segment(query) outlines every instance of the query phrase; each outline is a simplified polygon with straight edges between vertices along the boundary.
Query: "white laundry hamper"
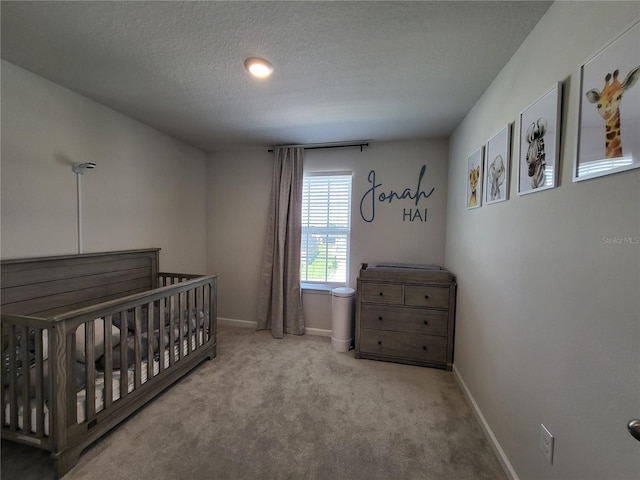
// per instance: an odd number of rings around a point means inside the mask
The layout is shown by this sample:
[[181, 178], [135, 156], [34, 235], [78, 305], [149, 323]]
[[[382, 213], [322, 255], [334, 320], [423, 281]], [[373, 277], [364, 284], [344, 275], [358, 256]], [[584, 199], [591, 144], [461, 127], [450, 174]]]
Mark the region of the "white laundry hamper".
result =
[[332, 325], [331, 342], [333, 349], [339, 352], [348, 352], [354, 338], [354, 322], [355, 304], [354, 300], [355, 294], [355, 290], [347, 287], [340, 287], [332, 290]]

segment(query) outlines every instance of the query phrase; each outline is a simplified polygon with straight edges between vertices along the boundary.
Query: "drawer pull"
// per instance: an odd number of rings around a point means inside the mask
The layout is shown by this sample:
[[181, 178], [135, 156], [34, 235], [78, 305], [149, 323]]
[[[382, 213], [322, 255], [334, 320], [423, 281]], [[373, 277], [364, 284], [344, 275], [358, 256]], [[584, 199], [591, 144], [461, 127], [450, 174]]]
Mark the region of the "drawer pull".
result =
[[428, 321], [426, 320], [424, 320], [424, 325], [428, 325]]
[[383, 296], [383, 292], [379, 292], [379, 295], [382, 296]]
[[427, 346], [423, 346], [423, 350], [426, 351], [427, 351]]
[[384, 319], [382, 318], [384, 317], [380, 316], [379, 315], [378, 320], [382, 321]]
[[379, 339], [378, 344], [378, 345], [382, 345], [382, 343]]
[[429, 299], [429, 296], [427, 295], [424, 296], [425, 299]]

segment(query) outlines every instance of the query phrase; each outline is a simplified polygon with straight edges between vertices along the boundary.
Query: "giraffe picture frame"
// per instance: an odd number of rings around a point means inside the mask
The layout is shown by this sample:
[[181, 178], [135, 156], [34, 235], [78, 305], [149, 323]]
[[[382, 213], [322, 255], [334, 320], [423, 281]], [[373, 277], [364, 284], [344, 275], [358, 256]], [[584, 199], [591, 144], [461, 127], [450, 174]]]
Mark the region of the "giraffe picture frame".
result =
[[485, 205], [501, 202], [508, 200], [510, 179], [511, 141], [511, 124], [508, 124], [488, 141], [485, 150], [486, 165], [485, 172], [485, 185], [484, 189], [485, 193]]
[[591, 56], [580, 68], [579, 113], [576, 155], [574, 163], [573, 182], [585, 180], [630, 170], [640, 167], [640, 19], [636, 19], [633, 23], [604, 47]]
[[519, 123], [518, 194], [523, 195], [537, 192], [557, 187], [558, 182], [561, 123], [562, 82], [558, 83], [520, 113]]
[[468, 157], [468, 169], [466, 179], [466, 201], [467, 209], [472, 209], [482, 207], [483, 176], [484, 146], [481, 146]]

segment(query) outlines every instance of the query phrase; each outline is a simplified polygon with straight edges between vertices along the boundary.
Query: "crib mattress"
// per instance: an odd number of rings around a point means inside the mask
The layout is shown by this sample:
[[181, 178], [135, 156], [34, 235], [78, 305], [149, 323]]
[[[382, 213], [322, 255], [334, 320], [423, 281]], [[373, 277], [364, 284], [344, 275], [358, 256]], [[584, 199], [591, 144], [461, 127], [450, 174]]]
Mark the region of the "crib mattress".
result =
[[[105, 383], [104, 372], [96, 372], [95, 393], [95, 410], [97, 413], [105, 409], [105, 400], [104, 395]], [[85, 388], [77, 393], [76, 397], [77, 423], [80, 424], [87, 420], [86, 408], [87, 392]], [[114, 370], [112, 373], [112, 401], [114, 402], [120, 399], [120, 390], [121, 370]], [[134, 390], [135, 382], [135, 370], [133, 366], [128, 369], [127, 379], [128, 381], [128, 394]], [[146, 359], [141, 362], [141, 384], [148, 382], [148, 362]], [[45, 436], [49, 436], [49, 411], [48, 406], [45, 401], [44, 410], [44, 432]], [[36, 409], [35, 400], [32, 398], [30, 407], [31, 413], [31, 425], [36, 425]], [[18, 410], [18, 428], [23, 429], [23, 408], [21, 404]], [[154, 359], [153, 364], [153, 376], [158, 375], [160, 368], [160, 364], [159, 360]], [[169, 365], [170, 357], [170, 348], [164, 349], [164, 366]], [[187, 338], [182, 341], [182, 356], [188, 355], [188, 347]], [[5, 418], [10, 418], [11, 410], [10, 404], [6, 402], [5, 407]], [[192, 351], [196, 349], [196, 338], [194, 334], [191, 340]], [[203, 345], [203, 332], [199, 332], [197, 343]], [[174, 357], [179, 356], [179, 345], [174, 345]], [[35, 427], [31, 433], [36, 433]]]

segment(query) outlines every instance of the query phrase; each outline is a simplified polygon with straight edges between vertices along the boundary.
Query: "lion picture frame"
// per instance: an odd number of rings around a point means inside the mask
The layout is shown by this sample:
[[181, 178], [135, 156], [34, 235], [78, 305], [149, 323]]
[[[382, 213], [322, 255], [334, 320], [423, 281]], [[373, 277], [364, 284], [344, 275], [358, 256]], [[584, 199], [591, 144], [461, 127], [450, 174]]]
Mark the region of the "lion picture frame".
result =
[[484, 146], [481, 146], [468, 157], [468, 167], [466, 181], [466, 201], [467, 209], [471, 209], [478, 208], [482, 205], [483, 177]]

